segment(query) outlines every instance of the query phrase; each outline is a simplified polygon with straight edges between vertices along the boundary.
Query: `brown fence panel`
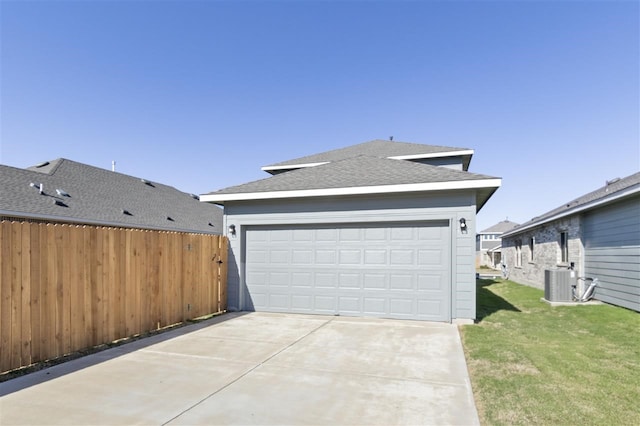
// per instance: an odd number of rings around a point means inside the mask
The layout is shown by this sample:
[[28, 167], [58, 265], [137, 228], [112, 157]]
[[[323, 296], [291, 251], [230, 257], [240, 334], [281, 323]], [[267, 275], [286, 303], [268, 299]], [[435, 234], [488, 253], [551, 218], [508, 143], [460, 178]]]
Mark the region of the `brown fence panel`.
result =
[[226, 283], [227, 239], [223, 236], [57, 224], [1, 221], [0, 226], [0, 373], [101, 344], [144, 333], [200, 316], [224, 311], [226, 307]]

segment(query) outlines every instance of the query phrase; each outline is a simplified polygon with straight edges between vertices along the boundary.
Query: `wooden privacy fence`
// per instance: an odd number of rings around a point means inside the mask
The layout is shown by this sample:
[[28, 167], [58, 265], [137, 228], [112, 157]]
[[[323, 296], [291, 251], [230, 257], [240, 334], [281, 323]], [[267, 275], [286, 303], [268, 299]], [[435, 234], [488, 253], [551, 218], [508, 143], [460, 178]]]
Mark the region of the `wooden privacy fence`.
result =
[[224, 311], [226, 307], [227, 238], [223, 236], [69, 225], [2, 221], [0, 227], [0, 373], [102, 344], [140, 334], [201, 316]]

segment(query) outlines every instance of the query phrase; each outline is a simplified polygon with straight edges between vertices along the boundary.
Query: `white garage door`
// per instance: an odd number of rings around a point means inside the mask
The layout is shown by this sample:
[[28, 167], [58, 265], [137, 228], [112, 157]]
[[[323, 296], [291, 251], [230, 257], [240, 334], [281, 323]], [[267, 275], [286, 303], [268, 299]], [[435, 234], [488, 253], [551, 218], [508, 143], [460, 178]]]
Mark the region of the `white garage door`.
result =
[[451, 308], [450, 233], [447, 221], [426, 223], [391, 224], [322, 225], [287, 227], [250, 227], [246, 232], [246, 291], [244, 301], [244, 310], [350, 315], [440, 321], [451, 321]]

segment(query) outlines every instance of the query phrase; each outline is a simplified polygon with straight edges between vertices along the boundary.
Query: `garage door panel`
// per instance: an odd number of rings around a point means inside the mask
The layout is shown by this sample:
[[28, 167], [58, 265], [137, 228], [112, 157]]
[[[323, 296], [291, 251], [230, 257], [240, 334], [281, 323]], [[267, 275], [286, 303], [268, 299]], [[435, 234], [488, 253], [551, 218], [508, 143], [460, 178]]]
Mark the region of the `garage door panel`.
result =
[[293, 241], [300, 242], [312, 242], [313, 240], [313, 230], [309, 229], [295, 229], [297, 230], [293, 230]]
[[395, 316], [414, 317], [414, 308], [413, 310], [414, 303], [413, 299], [406, 298], [392, 297], [389, 301], [390, 314]]
[[361, 230], [357, 228], [344, 228], [339, 230], [338, 237], [339, 235], [338, 242], [361, 242]]
[[269, 305], [272, 309], [285, 311], [289, 309], [289, 299], [290, 295], [288, 293], [284, 294], [276, 293], [271, 291], [269, 295]]
[[324, 249], [317, 249], [315, 252], [315, 263], [316, 265], [320, 264], [335, 265], [337, 257], [336, 254], [336, 250]]
[[329, 273], [315, 272], [314, 275], [314, 288], [319, 289], [325, 288], [334, 289], [337, 287], [337, 273]]
[[442, 291], [446, 290], [446, 277], [441, 273], [437, 274], [418, 274], [417, 281], [417, 289], [421, 291], [436, 290]]
[[442, 321], [450, 321], [450, 241], [448, 224], [440, 222], [434, 225], [426, 224], [320, 225], [292, 227], [264, 227], [248, 228], [246, 235], [246, 308], [267, 311], [299, 312], [325, 314], [366, 315], [396, 318], [430, 319]]
[[389, 289], [394, 290], [411, 290], [415, 289], [413, 276], [408, 274], [389, 274]]
[[387, 306], [387, 299], [383, 297], [363, 297], [363, 312], [366, 314], [378, 316], [384, 315], [388, 311]]
[[388, 288], [387, 283], [387, 275], [380, 273], [381, 274], [364, 273], [363, 286], [363, 290], [373, 290], [384, 289]]
[[387, 238], [388, 230], [385, 228], [369, 228], [365, 230], [365, 234], [364, 234], [366, 242], [371, 242], [386, 241], [388, 237]]
[[390, 249], [390, 265], [403, 265], [401, 266], [410, 265], [414, 265], [414, 255], [415, 251], [408, 249]]
[[269, 262], [272, 264], [276, 263], [287, 264], [289, 263], [289, 258], [290, 258], [288, 250], [278, 250], [274, 249], [269, 251]]
[[310, 295], [302, 295], [298, 294], [291, 297], [291, 307], [293, 310], [308, 311], [313, 309], [313, 297]]
[[420, 316], [438, 316], [442, 314], [441, 310], [442, 306], [442, 301], [434, 300], [427, 300], [423, 299], [417, 301], [417, 310], [418, 310], [417, 314]]
[[357, 296], [339, 296], [339, 312], [347, 314], [358, 314], [362, 312], [361, 303], [360, 304], [361, 298]]
[[309, 249], [299, 249], [297, 250], [293, 250], [292, 255], [292, 263], [295, 265], [313, 265], [313, 251]]
[[251, 262], [253, 264], [267, 263], [269, 254], [267, 250], [255, 249], [247, 249], [247, 262]]
[[343, 249], [339, 251], [339, 263], [342, 265], [359, 265], [361, 262], [361, 249]]
[[431, 265], [439, 267], [442, 263], [442, 256], [443, 254], [441, 250], [435, 249], [418, 249], [418, 265]]
[[383, 249], [365, 249], [364, 257], [364, 261], [365, 265], [371, 266], [380, 265], [387, 265], [387, 250]]
[[313, 284], [313, 274], [310, 272], [292, 272], [291, 277], [291, 283], [292, 287], [303, 288], [312, 288]]
[[356, 273], [338, 273], [338, 287], [342, 289], [348, 289], [346, 290], [356, 289], [360, 289], [360, 274]]

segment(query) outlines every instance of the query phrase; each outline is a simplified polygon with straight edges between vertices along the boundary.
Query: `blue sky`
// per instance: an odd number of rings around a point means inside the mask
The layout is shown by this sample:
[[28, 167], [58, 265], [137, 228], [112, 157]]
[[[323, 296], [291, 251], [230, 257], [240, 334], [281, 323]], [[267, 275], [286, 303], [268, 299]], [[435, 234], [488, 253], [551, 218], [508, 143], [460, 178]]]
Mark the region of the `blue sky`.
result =
[[203, 193], [269, 176], [259, 168], [267, 164], [393, 135], [395, 140], [475, 149], [470, 171], [503, 178], [503, 185], [478, 215], [479, 231], [505, 218], [521, 223], [603, 185], [608, 180], [640, 171], [640, 2], [632, 1], [204, 1], [0, 1], [0, 163], [21, 168], [61, 157], [109, 169], [114, 159], [120, 172], [164, 183], [187, 192]]

